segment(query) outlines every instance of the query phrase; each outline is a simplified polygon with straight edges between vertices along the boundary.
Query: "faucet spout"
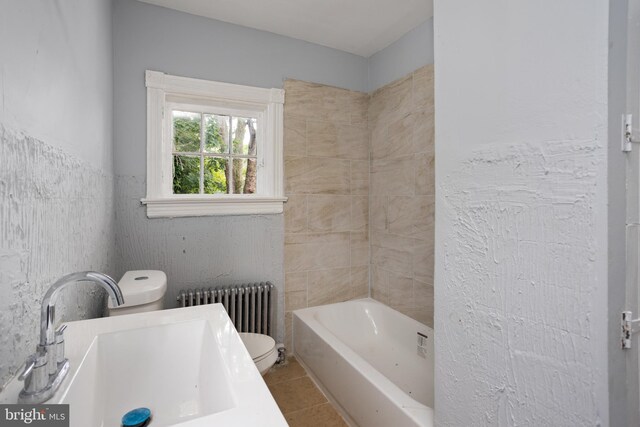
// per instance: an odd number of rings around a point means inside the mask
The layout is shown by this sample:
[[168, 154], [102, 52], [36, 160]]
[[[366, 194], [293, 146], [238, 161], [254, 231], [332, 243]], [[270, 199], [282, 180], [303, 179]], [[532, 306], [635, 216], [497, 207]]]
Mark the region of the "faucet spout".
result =
[[24, 387], [18, 398], [18, 403], [34, 404], [41, 403], [51, 398], [61, 384], [69, 370], [69, 362], [64, 356], [64, 339], [63, 334], [65, 326], [55, 332], [55, 305], [60, 291], [69, 284], [77, 282], [90, 282], [98, 284], [106, 290], [115, 307], [121, 305], [125, 302], [122, 293], [116, 282], [110, 277], [101, 273], [90, 271], [71, 273], [63, 277], [50, 286], [43, 299], [41, 309], [40, 334], [40, 342], [34, 354], [28, 358], [23, 372], [19, 378], [24, 381]]
[[69, 274], [61, 278], [50, 287], [44, 296], [41, 307], [40, 342], [40, 346], [47, 346], [55, 343], [55, 327], [54, 323], [55, 319], [55, 306], [58, 295], [61, 290], [69, 284], [77, 282], [90, 282], [98, 284], [106, 290], [114, 305], [117, 306], [124, 304], [124, 299], [121, 291], [116, 282], [109, 276], [98, 272], [88, 271]]

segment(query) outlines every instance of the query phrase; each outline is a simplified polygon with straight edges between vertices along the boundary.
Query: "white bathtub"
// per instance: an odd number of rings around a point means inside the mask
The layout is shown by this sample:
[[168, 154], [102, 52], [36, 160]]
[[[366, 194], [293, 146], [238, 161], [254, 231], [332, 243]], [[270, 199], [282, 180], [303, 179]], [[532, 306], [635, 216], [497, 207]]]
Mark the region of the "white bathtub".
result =
[[[350, 422], [363, 427], [392, 427], [414, 426], [431, 427], [433, 423], [433, 385], [434, 369], [433, 330], [426, 326], [372, 299], [363, 299], [298, 310], [293, 312], [293, 339], [294, 353], [322, 388], [347, 416]], [[423, 350], [418, 351], [418, 332], [427, 338], [423, 340]]]

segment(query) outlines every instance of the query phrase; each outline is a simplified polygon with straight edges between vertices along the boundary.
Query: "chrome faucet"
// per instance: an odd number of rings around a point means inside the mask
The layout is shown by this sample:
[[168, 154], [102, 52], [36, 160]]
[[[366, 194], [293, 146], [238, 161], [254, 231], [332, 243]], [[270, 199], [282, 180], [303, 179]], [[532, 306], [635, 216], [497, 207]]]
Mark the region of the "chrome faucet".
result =
[[69, 369], [69, 363], [64, 354], [64, 338], [63, 333], [66, 325], [55, 331], [55, 304], [60, 291], [69, 284], [77, 282], [92, 282], [104, 287], [115, 306], [123, 305], [124, 301], [121, 291], [117, 284], [111, 277], [97, 272], [88, 271], [69, 274], [56, 281], [48, 290], [43, 299], [41, 309], [40, 334], [40, 341], [35, 354], [31, 355], [27, 360], [23, 371], [18, 380], [24, 380], [24, 387], [19, 396], [18, 403], [33, 404], [41, 403], [51, 398], [64, 379]]

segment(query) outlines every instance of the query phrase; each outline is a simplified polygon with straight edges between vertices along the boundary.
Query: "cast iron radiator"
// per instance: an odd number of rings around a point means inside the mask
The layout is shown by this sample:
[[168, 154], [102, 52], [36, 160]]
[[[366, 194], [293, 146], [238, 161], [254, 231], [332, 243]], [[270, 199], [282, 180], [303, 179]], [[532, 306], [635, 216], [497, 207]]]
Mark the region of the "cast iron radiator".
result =
[[216, 303], [222, 303], [238, 332], [251, 332], [272, 335], [272, 321], [274, 285], [270, 282], [260, 282], [231, 287], [222, 287], [203, 289], [190, 289], [181, 291], [177, 297], [179, 307], [188, 307]]

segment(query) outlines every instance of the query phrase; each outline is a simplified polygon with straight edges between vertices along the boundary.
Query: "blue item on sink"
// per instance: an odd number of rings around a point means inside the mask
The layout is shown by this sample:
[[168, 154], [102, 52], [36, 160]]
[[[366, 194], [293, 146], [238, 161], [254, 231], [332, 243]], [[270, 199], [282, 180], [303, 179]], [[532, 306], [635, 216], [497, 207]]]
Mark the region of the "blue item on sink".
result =
[[151, 419], [151, 409], [142, 407], [132, 410], [125, 414], [122, 418], [122, 427], [143, 427], [148, 425]]

